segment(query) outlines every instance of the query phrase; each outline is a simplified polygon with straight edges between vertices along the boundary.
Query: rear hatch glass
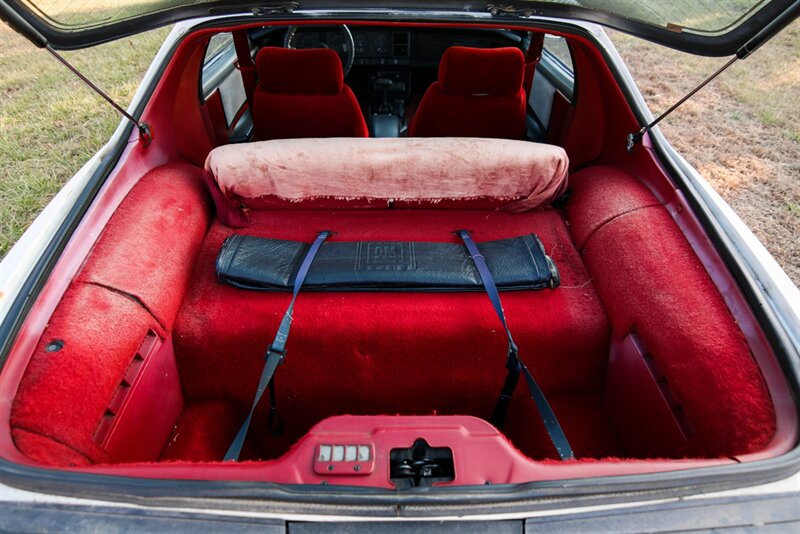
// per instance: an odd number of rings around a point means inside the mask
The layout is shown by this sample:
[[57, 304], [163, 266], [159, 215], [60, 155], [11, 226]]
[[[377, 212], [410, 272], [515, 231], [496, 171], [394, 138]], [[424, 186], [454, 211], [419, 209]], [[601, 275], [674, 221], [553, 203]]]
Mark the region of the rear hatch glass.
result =
[[361, 0], [329, 1], [311, 0], [276, 2], [251, 1], [228, 2], [201, 0], [113, 0], [64, 2], [59, 0], [8, 0], [0, 5], [3, 11], [10, 10], [40, 33], [55, 48], [78, 48], [88, 46], [184, 19], [209, 15], [253, 12], [262, 15], [310, 10], [338, 10], [346, 12], [385, 7], [418, 10], [433, 13], [437, 10], [456, 12], [470, 11], [481, 12], [491, 11], [502, 16], [529, 15], [577, 19], [599, 23], [688, 52], [706, 55], [731, 55], [764, 29], [776, 26], [776, 21], [786, 17], [786, 12], [795, 12], [785, 23], [780, 22], [774, 30], [779, 30], [800, 12], [800, 2], [788, 0], [562, 0], [537, 1], [521, 0], [492, 3], [465, 0], [429, 2], [411, 1]]

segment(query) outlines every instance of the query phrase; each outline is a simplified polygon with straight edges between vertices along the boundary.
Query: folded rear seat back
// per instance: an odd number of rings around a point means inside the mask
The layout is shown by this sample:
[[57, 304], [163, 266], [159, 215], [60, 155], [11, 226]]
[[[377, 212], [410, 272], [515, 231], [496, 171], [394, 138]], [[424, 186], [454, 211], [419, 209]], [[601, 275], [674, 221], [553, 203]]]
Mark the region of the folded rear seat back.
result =
[[209, 154], [205, 166], [205, 176], [221, 222], [234, 227], [250, 226], [250, 212], [265, 209], [325, 209], [404, 208], [496, 209], [515, 212], [546, 208], [566, 190], [568, 161], [565, 151], [557, 146], [510, 140], [474, 138], [443, 138], [413, 139], [409, 138], [357, 139], [330, 138], [279, 140], [218, 147]]

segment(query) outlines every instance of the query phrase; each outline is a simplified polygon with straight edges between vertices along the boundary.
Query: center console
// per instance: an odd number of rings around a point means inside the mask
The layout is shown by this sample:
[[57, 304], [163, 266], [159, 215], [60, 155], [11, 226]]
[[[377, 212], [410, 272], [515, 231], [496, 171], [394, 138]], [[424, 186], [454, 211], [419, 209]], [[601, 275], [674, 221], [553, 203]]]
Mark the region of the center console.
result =
[[405, 107], [410, 96], [411, 80], [411, 74], [409, 70], [396, 68], [397, 69], [376, 69], [371, 71], [369, 75], [369, 109], [368, 124], [371, 137], [398, 137], [405, 134], [407, 127], [405, 116]]

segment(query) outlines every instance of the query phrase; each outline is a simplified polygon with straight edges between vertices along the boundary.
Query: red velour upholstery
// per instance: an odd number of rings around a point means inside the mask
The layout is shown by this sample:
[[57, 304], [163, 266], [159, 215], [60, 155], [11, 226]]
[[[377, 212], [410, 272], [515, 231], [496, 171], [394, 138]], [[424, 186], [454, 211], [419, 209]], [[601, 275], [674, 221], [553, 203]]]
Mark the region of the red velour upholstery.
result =
[[521, 51], [512, 47], [489, 49], [483, 49], [455, 46], [447, 49], [443, 55], [439, 67], [439, 82], [441, 90], [446, 94], [470, 96], [483, 95], [506, 96], [516, 96], [523, 82], [524, 70], [524, 57]]
[[[159, 327], [151, 315], [135, 301], [121, 294], [89, 284], [75, 283], [66, 294], [52, 318], [30, 362], [12, 407], [11, 428], [53, 439], [52, 462], [63, 458], [65, 447], [95, 462], [103, 460], [106, 453], [94, 438], [101, 421], [137, 350], [149, 330], [159, 331]], [[34, 445], [29, 439], [16, 443], [22, 452], [28, 453], [23, 447]], [[64, 347], [57, 351], [47, 348], [50, 342], [62, 342]], [[40, 458], [44, 456], [42, 443], [36, 443]]]
[[80, 453], [48, 436], [44, 436], [40, 434], [17, 428], [12, 428], [12, 437], [17, 448], [30, 459], [46, 465], [63, 466], [82, 466], [91, 464], [91, 461]]
[[255, 60], [260, 79], [253, 100], [254, 140], [259, 140], [308, 137], [368, 137], [368, 130], [357, 100], [349, 87], [343, 83], [343, 73], [340, 59], [334, 51], [327, 49], [311, 49], [301, 50], [267, 47], [260, 50]]
[[93, 251], [78, 279], [84, 282], [111, 288], [135, 298], [166, 328], [170, 327], [180, 304], [195, 257], [209, 224], [208, 196], [199, 168], [184, 164], [171, 164], [157, 168], [145, 175], [131, 191], [115, 213]]
[[[187, 405], [178, 421], [161, 455], [160, 461], [179, 460], [198, 461], [217, 461], [223, 457], [246, 414], [233, 403], [222, 401], [211, 401]], [[255, 456], [251, 449], [244, 449], [243, 454], [250, 457]]]
[[271, 47], [260, 50], [256, 59], [256, 67], [260, 74], [258, 87], [267, 92], [271, 93], [297, 95], [338, 95], [344, 87], [341, 62], [337, 54], [329, 49], [305, 49], [301, 50]]
[[[763, 449], [775, 432], [775, 416], [767, 389], [746, 342], [719, 293], [670, 215], [637, 179], [616, 168], [599, 167], [575, 174], [567, 214], [554, 209], [525, 213], [430, 209], [253, 211], [247, 234], [309, 242], [321, 228], [335, 230], [334, 240], [456, 241], [453, 229], [468, 228], [479, 242], [536, 232], [559, 268], [563, 283], [555, 290], [503, 292], [503, 305], [521, 355], [546, 394], [579, 459], [662, 457], [727, 457]], [[197, 192], [197, 170], [168, 166], [143, 178], [111, 221], [78, 280], [74, 282], [55, 311], [31, 359], [12, 407], [11, 426], [16, 446], [33, 460], [58, 466], [113, 461], [98, 439], [100, 425], [148, 331], [173, 342], [181, 388], [186, 404], [158, 460], [219, 461], [249, 407], [263, 364], [263, 356], [291, 297], [290, 293], [249, 291], [218, 283], [213, 265], [223, 239], [235, 231], [215, 221], [199, 245], [207, 203]], [[372, 293], [306, 292], [298, 297], [286, 360], [276, 374], [277, 406], [287, 425], [283, 436], [274, 439], [266, 429], [266, 398], [257, 411], [242, 457], [246, 459], [278, 457], [323, 417], [345, 414], [458, 414], [488, 418], [505, 377], [506, 338], [485, 293]], [[649, 415], [647, 401], [632, 384], [607, 379], [609, 348], [633, 332], [668, 384], [671, 406], [678, 405], [689, 436], [684, 444], [636, 432], [635, 419], [624, 405], [637, 403], [638, 420]], [[505, 434], [524, 453], [539, 460], [556, 456], [522, 382], [510, 407]], [[140, 261], [122, 252], [129, 248], [102, 240], [131, 240], [130, 248], [140, 248]], [[149, 267], [160, 270], [151, 289], [138, 284]], [[152, 433], [151, 420], [125, 431]], [[171, 303], [181, 300], [171, 333]], [[46, 348], [55, 339], [64, 343], [59, 351]], [[113, 272], [113, 266], [132, 275], [130, 280]], [[150, 243], [146, 248], [137, 237], [140, 232]], [[169, 293], [160, 303], [156, 291]]]
[[576, 247], [580, 250], [595, 231], [608, 222], [621, 215], [646, 207], [661, 205], [651, 192], [635, 178], [619, 168], [608, 166], [596, 166], [574, 174], [570, 179], [578, 180], [581, 184], [573, 189], [569, 211], [570, 228]]
[[409, 129], [409, 136], [430, 137], [443, 136], [466, 137], [486, 137], [522, 139], [525, 130], [526, 94], [523, 87], [525, 60], [521, 50], [514, 48], [480, 49], [456, 46], [446, 49], [439, 66], [439, 79], [431, 85], [423, 97]]

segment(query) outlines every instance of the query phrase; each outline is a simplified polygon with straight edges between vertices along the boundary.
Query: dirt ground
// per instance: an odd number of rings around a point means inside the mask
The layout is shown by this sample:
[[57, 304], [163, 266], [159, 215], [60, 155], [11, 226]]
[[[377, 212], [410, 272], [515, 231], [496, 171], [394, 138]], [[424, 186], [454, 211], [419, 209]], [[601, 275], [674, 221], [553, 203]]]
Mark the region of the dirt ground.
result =
[[[660, 123], [660, 127], [674, 148], [694, 166], [728, 202], [777, 260], [795, 283], [800, 285], [800, 22], [796, 21], [781, 34], [746, 59], [734, 65]], [[666, 49], [622, 34], [609, 32], [653, 113], [657, 116], [725, 62], [728, 58], [701, 58]]]

